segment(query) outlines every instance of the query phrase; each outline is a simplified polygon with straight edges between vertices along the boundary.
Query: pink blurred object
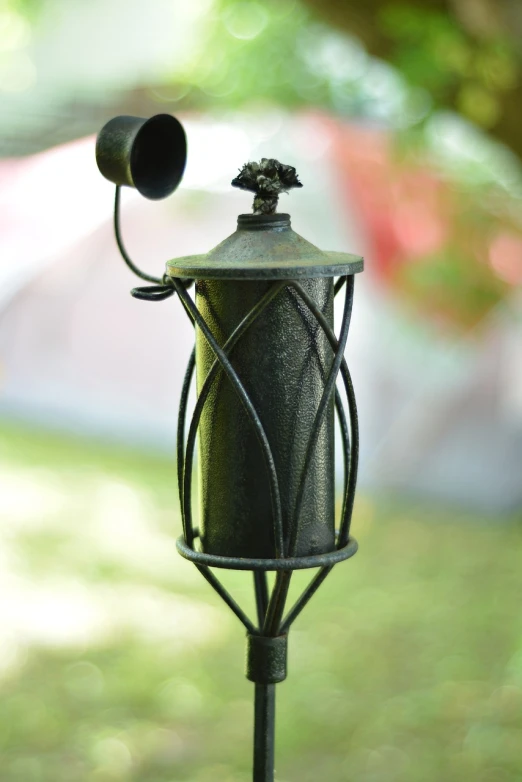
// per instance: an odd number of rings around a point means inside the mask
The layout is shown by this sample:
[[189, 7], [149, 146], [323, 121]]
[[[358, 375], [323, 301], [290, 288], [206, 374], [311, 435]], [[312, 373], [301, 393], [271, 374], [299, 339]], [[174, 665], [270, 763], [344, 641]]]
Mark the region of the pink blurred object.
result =
[[[414, 310], [419, 318], [462, 332], [479, 323], [495, 305], [512, 294], [512, 287], [522, 281], [522, 233], [508, 230], [513, 206], [506, 195], [504, 207], [499, 199], [495, 211], [490, 209], [486, 191], [463, 186], [456, 177], [443, 176], [422, 157], [400, 156], [393, 146], [393, 136], [387, 131], [329, 121], [334, 133], [334, 153], [344, 191], [350, 194], [368, 238], [372, 268], [378, 281]], [[496, 231], [499, 235], [491, 240]]]

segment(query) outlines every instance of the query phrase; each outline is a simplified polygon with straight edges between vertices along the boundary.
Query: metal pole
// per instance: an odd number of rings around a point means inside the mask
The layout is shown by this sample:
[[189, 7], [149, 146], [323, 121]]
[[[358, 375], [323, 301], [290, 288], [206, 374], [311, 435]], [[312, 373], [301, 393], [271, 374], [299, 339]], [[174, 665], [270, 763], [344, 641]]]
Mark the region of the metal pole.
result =
[[247, 634], [246, 677], [255, 683], [253, 782], [273, 782], [274, 778], [275, 712], [275, 687], [277, 683], [285, 680], [287, 673], [287, 635], [272, 637], [255, 634]]
[[255, 683], [254, 725], [254, 749], [253, 772], [253, 782], [273, 782], [274, 778], [275, 717], [275, 684], [259, 684]]

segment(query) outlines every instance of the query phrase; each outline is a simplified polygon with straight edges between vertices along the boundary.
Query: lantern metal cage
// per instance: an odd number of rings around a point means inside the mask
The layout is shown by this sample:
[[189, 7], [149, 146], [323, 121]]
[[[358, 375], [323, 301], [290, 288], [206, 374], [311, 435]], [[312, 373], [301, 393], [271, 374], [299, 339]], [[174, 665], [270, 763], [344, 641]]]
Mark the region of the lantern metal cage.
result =
[[[116, 184], [114, 223], [117, 245], [130, 270], [152, 285], [137, 287], [130, 292], [134, 298], [158, 302], [176, 294], [195, 330], [196, 338], [204, 341], [211, 355], [199, 380], [196, 404], [189, 418], [189, 394], [197, 365], [196, 346], [192, 350], [185, 373], [179, 407], [177, 433], [177, 476], [183, 533], [177, 541], [177, 551], [194, 565], [244, 626], [247, 634], [246, 675], [255, 685], [254, 734], [254, 782], [270, 782], [274, 772], [275, 685], [287, 677], [287, 637], [293, 623], [336, 564], [356, 554], [358, 542], [349, 534], [357, 479], [359, 440], [356, 402], [350, 373], [344, 357], [352, 311], [355, 274], [363, 270], [362, 258], [350, 254], [322, 252], [292, 231], [288, 214], [239, 215], [237, 232], [207, 255], [182, 257], [168, 262], [166, 273], [159, 278], [142, 272], [130, 258], [122, 240], [120, 224], [120, 185], [135, 185], [146, 197], [162, 197], [175, 189], [183, 173], [187, 146], [180, 124], [167, 114], [146, 121], [132, 118], [115, 118], [100, 132], [96, 152], [101, 172]], [[192, 504], [192, 480], [197, 438], [204, 412], [219, 383], [233, 390], [262, 456], [269, 495], [271, 556], [246, 556], [202, 545], [200, 529], [195, 525]], [[322, 387], [314, 403], [314, 411], [294, 484], [291, 513], [282, 501], [277, 462], [258, 407], [237, 364], [249, 334], [269, 317], [275, 306], [284, 306], [301, 323], [309, 341]], [[299, 551], [303, 513], [315, 450], [327, 417], [334, 407], [342, 442], [343, 470], [342, 505], [332, 545], [329, 549]], [[209, 280], [230, 284], [259, 282], [253, 305], [246, 306], [228, 334], [218, 334], [197, 304]], [[220, 581], [213, 569], [252, 571], [257, 619], [251, 619]], [[326, 306], [333, 312], [333, 300], [321, 307], [312, 291], [314, 280], [326, 280], [330, 299], [344, 293], [343, 313], [338, 337], [333, 330], [333, 318], [325, 315]], [[286, 611], [289, 589], [293, 570], [319, 569], [294, 604]], [[258, 360], [275, 366], [286, 357], [269, 345], [261, 346]], [[319, 336], [329, 348], [329, 358], [316, 347]], [[163, 147], [168, 151], [166, 168], [157, 164]], [[267, 574], [271, 571], [276, 574], [270, 590]], [[196, 301], [188, 291], [195, 280]], [[336, 384], [340, 376], [345, 399]]]

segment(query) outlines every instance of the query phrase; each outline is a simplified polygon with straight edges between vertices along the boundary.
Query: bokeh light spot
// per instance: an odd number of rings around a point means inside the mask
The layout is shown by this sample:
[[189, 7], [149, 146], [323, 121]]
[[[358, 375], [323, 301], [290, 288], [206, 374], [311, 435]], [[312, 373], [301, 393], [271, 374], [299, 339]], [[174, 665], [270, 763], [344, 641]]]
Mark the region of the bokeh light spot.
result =
[[30, 88], [36, 82], [37, 74], [35, 66], [29, 57], [24, 52], [16, 52], [13, 55], [0, 60], [0, 90], [9, 93], [15, 93], [22, 92]]
[[126, 775], [129, 771], [132, 765], [132, 756], [128, 747], [124, 742], [116, 738], [105, 738], [96, 743], [93, 750], [93, 757], [98, 766], [102, 769], [114, 773], [119, 778]]
[[236, 38], [246, 40], [252, 39], [259, 35], [265, 28], [269, 19], [268, 13], [262, 5], [256, 2], [242, 2], [234, 5], [227, 9], [223, 15], [223, 21], [226, 28], [229, 33]]
[[66, 671], [65, 684], [68, 691], [75, 697], [82, 700], [89, 700], [98, 698], [103, 693], [104, 687], [104, 680], [103, 675], [98, 667], [87, 661], [81, 661], [68, 667]]
[[498, 276], [503, 280], [511, 284], [516, 285], [522, 284], [522, 237], [514, 234], [504, 233], [496, 237], [491, 243], [489, 255], [491, 265]]
[[30, 38], [30, 29], [27, 21], [20, 15], [7, 8], [5, 8], [0, 11], [0, 52], [12, 51], [27, 45]]

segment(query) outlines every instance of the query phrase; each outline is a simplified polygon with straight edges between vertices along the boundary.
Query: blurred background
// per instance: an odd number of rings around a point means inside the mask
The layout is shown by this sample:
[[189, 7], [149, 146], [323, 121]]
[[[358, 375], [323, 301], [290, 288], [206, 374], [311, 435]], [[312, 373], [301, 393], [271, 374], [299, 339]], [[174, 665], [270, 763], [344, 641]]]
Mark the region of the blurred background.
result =
[[[231, 189], [230, 180], [247, 160], [273, 156], [296, 167], [305, 187], [280, 201], [297, 231], [320, 247], [365, 255], [365, 273], [358, 276], [348, 355], [361, 415], [361, 475], [353, 522], [361, 553], [335, 570], [298, 621], [290, 643], [290, 678], [279, 688], [277, 780], [372, 782], [514, 782], [522, 778], [522, 523], [522, 7], [517, 0], [343, 0], [90, 0], [0, 0], [0, 779], [5, 782], [246, 782], [251, 776], [252, 685], [244, 679], [242, 629], [192, 566], [176, 555], [174, 541], [180, 531], [174, 464], [175, 412], [192, 335], [178, 301], [151, 306], [128, 296], [135, 282], [118, 255], [112, 231], [113, 187], [98, 174], [94, 158], [94, 134], [115, 114], [175, 113], [185, 125], [190, 148], [186, 174], [179, 190], [167, 202], [147, 202], [130, 190], [123, 193], [124, 240], [137, 263], [155, 275], [175, 255], [206, 252], [234, 230], [237, 213], [250, 211], [251, 195]], [[225, 578], [237, 599], [252, 611], [252, 588], [246, 573]], [[308, 578], [298, 573], [295, 590]]]

